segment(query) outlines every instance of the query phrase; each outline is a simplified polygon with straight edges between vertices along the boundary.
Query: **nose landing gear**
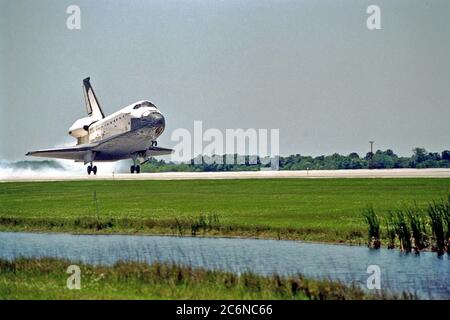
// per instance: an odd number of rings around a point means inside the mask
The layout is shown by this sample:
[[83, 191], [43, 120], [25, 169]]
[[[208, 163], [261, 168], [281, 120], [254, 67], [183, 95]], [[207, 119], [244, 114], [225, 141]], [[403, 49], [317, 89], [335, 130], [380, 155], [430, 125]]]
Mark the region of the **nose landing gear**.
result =
[[152, 141], [151, 144], [152, 147], [156, 147], [157, 145], [157, 141], [155, 140], [156, 141]]

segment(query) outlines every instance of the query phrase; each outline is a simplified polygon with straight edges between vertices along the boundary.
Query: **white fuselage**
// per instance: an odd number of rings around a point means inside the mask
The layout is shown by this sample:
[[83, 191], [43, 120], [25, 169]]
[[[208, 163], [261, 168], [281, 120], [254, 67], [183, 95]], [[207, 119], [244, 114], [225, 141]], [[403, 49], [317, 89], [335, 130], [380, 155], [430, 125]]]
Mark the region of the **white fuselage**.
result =
[[88, 117], [77, 120], [69, 129], [69, 134], [77, 139], [77, 145], [100, 144], [94, 151], [96, 151], [96, 160], [101, 161], [105, 161], [129, 157], [137, 152], [142, 152], [148, 149], [152, 144], [162, 133], [165, 127], [165, 120], [158, 108], [148, 101], [138, 101], [102, 119], [98, 120]]
[[154, 113], [162, 114], [155, 106], [142, 106], [137, 109], [133, 109], [136, 105], [140, 105], [144, 101], [140, 101], [124, 108], [92, 124], [89, 128], [89, 142], [95, 142], [131, 131], [132, 129], [132, 119], [140, 119], [147, 114]]
[[[150, 115], [162, 115], [156, 106], [147, 101], [138, 101], [100, 120], [96, 120], [90, 117], [83, 118], [76, 121], [69, 129], [69, 134], [78, 139], [78, 145], [83, 144], [97, 142], [135, 130], [142, 129], [142, 127], [148, 127], [149, 123], [145, 123], [144, 119]], [[155, 139], [162, 133], [162, 130], [157, 130], [157, 133], [148, 138]]]

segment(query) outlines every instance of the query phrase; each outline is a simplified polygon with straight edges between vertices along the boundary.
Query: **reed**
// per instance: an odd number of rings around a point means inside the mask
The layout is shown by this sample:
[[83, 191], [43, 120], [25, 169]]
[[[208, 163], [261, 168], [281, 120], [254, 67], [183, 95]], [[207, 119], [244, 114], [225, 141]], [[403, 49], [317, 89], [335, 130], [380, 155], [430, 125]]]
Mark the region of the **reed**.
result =
[[184, 228], [183, 224], [180, 220], [179, 218], [175, 218], [174, 222], [175, 222], [176, 229], [178, 230], [178, 234], [179, 236], [183, 236], [184, 234]]
[[367, 207], [362, 213], [368, 227], [368, 246], [377, 249], [379, 249], [381, 245], [380, 238], [380, 226], [379, 219], [374, 210], [373, 207]]
[[[441, 200], [430, 202], [426, 208], [421, 208], [417, 204], [394, 211], [388, 211], [384, 217], [386, 236], [388, 243], [388, 249], [394, 249], [398, 240], [401, 251], [410, 252], [413, 250], [417, 253], [430, 247], [432, 251], [436, 251], [440, 256], [445, 252], [450, 253], [450, 194], [446, 200]], [[372, 207], [369, 207], [362, 213], [368, 228], [369, 247], [375, 247], [376, 240], [381, 238], [380, 233], [379, 220], [375, 211]]]
[[426, 231], [426, 222], [424, 212], [415, 205], [414, 207], [405, 208], [405, 212], [408, 218], [410, 225], [411, 231], [412, 247], [417, 254], [421, 250], [425, 249], [428, 245], [428, 237]]
[[434, 242], [432, 249], [440, 255], [444, 253], [446, 247], [446, 243], [448, 244], [448, 238], [446, 242], [446, 237], [444, 226], [444, 219], [445, 221], [448, 209], [448, 202], [447, 204], [443, 201], [434, 201], [428, 205], [428, 215], [431, 221], [431, 228]]
[[394, 217], [394, 221], [395, 231], [399, 239], [400, 245], [400, 250], [406, 252], [411, 252], [412, 247], [411, 238], [411, 234], [408, 221], [406, 216], [404, 212], [400, 209], [398, 210], [397, 210]]
[[445, 202], [444, 205], [444, 221], [446, 224], [447, 229], [446, 234], [446, 241], [447, 253], [450, 254], [450, 195], [448, 195], [446, 204]]
[[220, 220], [218, 215], [216, 214], [201, 214], [196, 218], [192, 218], [190, 221], [191, 230], [191, 234], [192, 236], [196, 236], [198, 231], [202, 230], [206, 231], [210, 231], [214, 229], [220, 229]]
[[390, 211], [389, 211], [386, 218], [385, 217], [386, 227], [386, 232], [388, 240], [388, 249], [394, 249], [395, 247], [395, 243], [397, 235], [396, 233], [395, 222], [394, 214]]

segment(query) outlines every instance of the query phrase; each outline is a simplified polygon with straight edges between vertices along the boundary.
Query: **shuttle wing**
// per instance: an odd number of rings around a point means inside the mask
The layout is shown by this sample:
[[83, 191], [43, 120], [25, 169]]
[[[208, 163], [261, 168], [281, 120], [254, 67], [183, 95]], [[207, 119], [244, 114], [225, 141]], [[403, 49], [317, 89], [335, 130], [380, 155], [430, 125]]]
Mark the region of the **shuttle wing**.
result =
[[175, 151], [172, 149], [156, 147], [150, 147], [146, 152], [147, 157], [153, 156], [166, 155], [172, 154]]
[[[94, 143], [77, 146], [46, 149], [28, 152], [26, 156], [35, 156], [39, 157], [63, 159], [74, 160], [78, 162], [92, 161], [87, 159], [95, 160], [98, 153], [103, 154], [108, 153], [111, 146], [104, 142], [102, 143]], [[166, 148], [155, 147], [151, 147], [147, 150], [140, 151], [147, 157], [172, 154], [174, 150]], [[102, 160], [108, 160], [112, 161], [119, 160], [131, 157], [131, 154], [116, 156], [112, 155], [102, 156]]]
[[86, 155], [86, 154], [90, 153], [92, 149], [95, 145], [83, 145], [81, 146], [66, 147], [58, 148], [46, 149], [28, 152], [26, 155], [29, 156], [33, 156], [51, 158], [65, 159], [79, 161], [83, 161]]

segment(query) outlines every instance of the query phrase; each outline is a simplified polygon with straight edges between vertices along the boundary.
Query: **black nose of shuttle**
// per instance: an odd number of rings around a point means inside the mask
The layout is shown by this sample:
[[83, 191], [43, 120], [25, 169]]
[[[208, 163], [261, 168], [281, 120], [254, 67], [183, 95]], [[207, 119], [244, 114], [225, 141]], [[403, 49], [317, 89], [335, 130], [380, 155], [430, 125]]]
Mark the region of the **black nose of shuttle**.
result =
[[161, 113], [157, 112], [149, 112], [151, 113], [144, 114], [142, 115], [141, 120], [141, 124], [145, 126], [150, 126], [154, 127], [158, 129], [161, 128], [163, 131], [165, 127], [165, 119], [163, 115]]
[[157, 127], [164, 127], [165, 125], [165, 120], [164, 116], [160, 113], [153, 113], [148, 117], [152, 118], [149, 120]]

